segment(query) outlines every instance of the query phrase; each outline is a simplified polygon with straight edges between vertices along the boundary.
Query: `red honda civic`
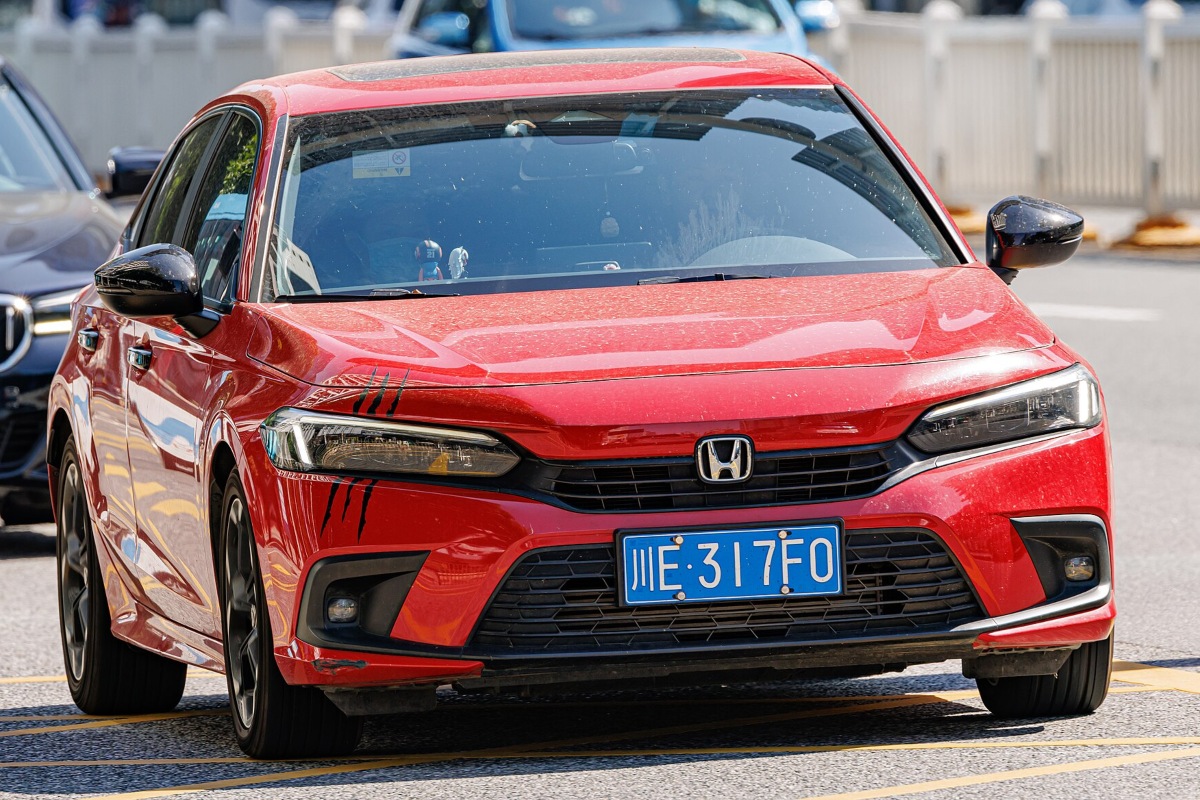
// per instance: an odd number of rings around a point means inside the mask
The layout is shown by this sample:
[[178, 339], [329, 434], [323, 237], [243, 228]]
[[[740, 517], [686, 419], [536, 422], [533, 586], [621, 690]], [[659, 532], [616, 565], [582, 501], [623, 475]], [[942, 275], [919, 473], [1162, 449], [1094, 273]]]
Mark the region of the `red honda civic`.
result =
[[463, 692], [767, 680], [875, 674], [955, 658], [998, 716], [1076, 715], [1096, 710], [1108, 691], [1113, 631], [1109, 449], [1101, 395], [1091, 369], [1008, 289], [1016, 270], [1063, 261], [1079, 246], [1083, 219], [1056, 203], [1011, 196], [989, 213], [986, 260], [978, 262], [911, 161], [859, 98], [828, 70], [793, 56], [697, 49], [550, 52], [452, 57], [345, 66], [248, 83], [204, 107], [173, 144], [109, 262], [73, 306], [74, 337], [52, 386], [48, 440], [57, 524], [62, 639], [70, 690], [84, 712], [118, 714], [169, 710], [180, 700], [187, 664], [227, 674], [237, 741], [253, 757], [328, 755], [354, 749], [364, 715], [431, 709], [442, 684]]

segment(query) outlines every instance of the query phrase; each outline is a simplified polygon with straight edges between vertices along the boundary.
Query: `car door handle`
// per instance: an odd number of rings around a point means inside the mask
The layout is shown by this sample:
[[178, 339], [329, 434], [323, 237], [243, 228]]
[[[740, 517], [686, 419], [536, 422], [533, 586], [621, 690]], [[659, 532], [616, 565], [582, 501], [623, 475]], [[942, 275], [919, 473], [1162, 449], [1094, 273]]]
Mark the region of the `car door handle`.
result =
[[77, 334], [77, 344], [84, 350], [88, 352], [95, 352], [97, 348], [99, 336], [99, 332], [95, 329], [90, 327], [80, 330]]
[[130, 346], [127, 351], [127, 359], [130, 366], [143, 371], [149, 369], [151, 362], [152, 354], [149, 348], [138, 346]]

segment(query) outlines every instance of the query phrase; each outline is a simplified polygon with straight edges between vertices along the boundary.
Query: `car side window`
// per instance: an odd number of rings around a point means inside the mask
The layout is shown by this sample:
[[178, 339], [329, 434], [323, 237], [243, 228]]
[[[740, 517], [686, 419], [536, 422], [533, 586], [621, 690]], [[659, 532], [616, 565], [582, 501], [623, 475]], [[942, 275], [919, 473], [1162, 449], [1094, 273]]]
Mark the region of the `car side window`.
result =
[[138, 247], [174, 241], [175, 233], [186, 199], [199, 165], [213, 134], [221, 120], [218, 115], [203, 122], [191, 131], [176, 150], [162, 180], [158, 184], [145, 217], [137, 243]]
[[177, 244], [193, 254], [201, 280], [201, 290], [206, 299], [220, 303], [229, 299], [232, 278], [240, 262], [248, 200], [258, 155], [260, 139], [257, 125], [249, 117], [235, 113], [216, 148], [206, 173], [197, 190], [191, 217]]

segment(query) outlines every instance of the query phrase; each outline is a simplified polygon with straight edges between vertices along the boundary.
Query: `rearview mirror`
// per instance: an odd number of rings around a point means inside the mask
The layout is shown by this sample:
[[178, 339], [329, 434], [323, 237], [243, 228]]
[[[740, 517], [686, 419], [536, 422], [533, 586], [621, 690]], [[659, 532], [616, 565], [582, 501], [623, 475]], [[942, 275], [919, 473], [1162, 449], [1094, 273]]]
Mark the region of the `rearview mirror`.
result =
[[165, 155], [164, 151], [146, 147], [123, 147], [110, 150], [107, 165], [110, 189], [105, 195], [110, 198], [138, 196], [143, 193], [159, 164]]
[[1020, 269], [1053, 265], [1069, 259], [1076, 251], [1082, 239], [1084, 220], [1080, 215], [1065, 206], [1045, 200], [1022, 196], [1010, 196], [996, 204], [988, 214], [985, 232], [986, 264], [1008, 283]]
[[212, 330], [219, 318], [215, 313], [204, 308], [199, 277], [192, 254], [172, 244], [155, 244], [122, 254], [95, 270], [94, 281], [100, 298], [104, 305], [118, 314], [129, 317], [172, 316], [187, 331], [198, 337]]

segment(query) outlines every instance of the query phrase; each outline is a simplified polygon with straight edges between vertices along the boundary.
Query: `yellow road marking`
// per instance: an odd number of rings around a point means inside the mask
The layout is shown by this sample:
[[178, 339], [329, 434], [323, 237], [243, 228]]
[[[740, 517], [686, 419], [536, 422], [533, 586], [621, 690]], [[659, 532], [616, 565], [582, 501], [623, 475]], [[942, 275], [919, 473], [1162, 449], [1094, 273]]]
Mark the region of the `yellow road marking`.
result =
[[811, 797], [806, 800], [867, 800], [1002, 782], [1029, 778], [1040, 777], [1189, 758], [1200, 757], [1200, 748], [1190, 748], [1182, 750], [1138, 754], [1083, 761], [944, 779], [868, 790]]
[[[450, 703], [439, 706], [438, 713], [445, 711], [503, 711], [537, 709], [586, 709], [658, 706], [744, 706], [767, 705], [777, 706], [843, 703], [848, 702], [889, 700], [905, 695], [882, 695], [813, 696], [781, 698], [709, 698], [697, 700], [684, 698], [652, 700], [551, 702]], [[1155, 686], [1115, 686], [1110, 686], [1109, 694], [1123, 694], [1168, 691], [1167, 687]], [[979, 696], [976, 690], [962, 690], [955, 699], [967, 699]], [[949, 691], [942, 696], [950, 696]]]
[[1187, 693], [1200, 694], [1200, 674], [1182, 670], [1160, 667], [1133, 662], [1115, 661], [1113, 665], [1114, 679], [1125, 682], [1158, 687]]
[[100, 719], [80, 723], [0, 731], [0, 738], [92, 729], [203, 716], [228, 715], [228, 709], [214, 709], [210, 710], [197, 710]]
[[726, 747], [694, 748], [620, 749], [562, 751], [558, 750], [536, 751], [523, 751], [517, 756], [523, 758], [561, 758], [565, 757], [604, 758], [608, 757], [722, 755], [807, 754], [820, 753], [947, 750], [1060, 748], [1200, 745], [1200, 737], [1131, 737], [1127, 738], [1066, 740], [1027, 740], [1012, 742], [969, 741], [885, 744]]
[[884, 701], [743, 718], [721, 721], [634, 731], [465, 752], [432, 754], [387, 758], [365, 762], [287, 771], [249, 777], [244, 777], [91, 798], [88, 800], [147, 800], [216, 789], [222, 789], [382, 769], [393, 767], [433, 763], [463, 759], [519, 757], [525, 752], [585, 745], [594, 743], [658, 737], [716, 729], [725, 729], [824, 716], [843, 715], [908, 706], [950, 701], [960, 695], [971, 696], [971, 692], [950, 692], [946, 693], [903, 696]]
[[[53, 675], [51, 676], [26, 676], [0, 677], [0, 685], [9, 684], [40, 683], [66, 682], [66, 675]], [[197, 669], [187, 671], [187, 678], [225, 678], [222, 673], [206, 670]]]
[[108, 716], [80, 714], [65, 714], [61, 715], [50, 714], [46, 715], [28, 715], [0, 716], [0, 724], [6, 723], [48, 721], [79, 720], [90, 720], [113, 719], [114, 717]]
[[[733, 747], [699, 748], [576, 750], [515, 750], [511, 752], [445, 753], [413, 754], [404, 758], [458, 759], [469, 760], [548, 758], [666, 757], [673, 756], [723, 755], [806, 754], [855, 751], [870, 752], [899, 751], [1062, 748], [1200, 745], [1200, 737], [1127, 737], [1127, 738], [1064, 740], [1028, 740], [1016, 742], [987, 742], [973, 741], [885, 744]], [[272, 762], [258, 761], [244, 757], [113, 759], [8, 762], [0, 762], [0, 769], [33, 768], [129, 766], [254, 764], [269, 766]], [[364, 762], [382, 760], [377, 755], [297, 759], [276, 763], [333, 762]]]

